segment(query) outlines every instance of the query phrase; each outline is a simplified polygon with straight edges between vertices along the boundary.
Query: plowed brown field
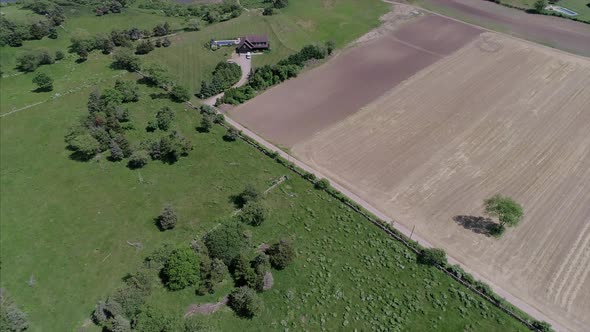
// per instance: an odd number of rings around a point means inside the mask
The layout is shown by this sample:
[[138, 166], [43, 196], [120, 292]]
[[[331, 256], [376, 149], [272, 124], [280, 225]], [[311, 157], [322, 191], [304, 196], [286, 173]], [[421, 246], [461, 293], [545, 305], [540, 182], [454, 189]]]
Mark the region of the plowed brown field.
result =
[[[416, 226], [416, 232], [489, 280], [537, 308], [570, 330], [587, 331], [590, 319], [590, 60], [491, 33], [484, 33], [467, 46], [423, 70], [358, 112], [293, 147], [293, 153], [321, 172], [326, 174], [408, 227]], [[486, 222], [475, 218], [482, 215], [482, 199], [497, 193], [509, 195], [524, 205], [525, 219], [499, 239], [486, 236]]]

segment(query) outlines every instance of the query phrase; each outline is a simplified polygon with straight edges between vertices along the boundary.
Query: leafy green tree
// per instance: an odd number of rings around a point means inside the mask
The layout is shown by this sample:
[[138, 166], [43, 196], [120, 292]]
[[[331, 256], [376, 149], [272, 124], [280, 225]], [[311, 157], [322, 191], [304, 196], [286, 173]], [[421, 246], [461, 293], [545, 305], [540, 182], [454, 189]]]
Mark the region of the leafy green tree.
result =
[[133, 102], [137, 102], [139, 99], [139, 89], [135, 81], [118, 79], [115, 83], [115, 90], [119, 91], [122, 97], [121, 100], [124, 103]]
[[262, 300], [258, 296], [254, 290], [246, 286], [234, 289], [230, 294], [228, 300], [228, 305], [240, 316], [246, 317], [250, 318], [258, 314], [261, 310], [263, 305]]
[[131, 324], [129, 320], [123, 316], [121, 315], [117, 315], [107, 321], [107, 323], [105, 327], [106, 330], [110, 332], [131, 332]]
[[202, 25], [202, 21], [201, 20], [197, 18], [193, 18], [188, 21], [187, 24], [186, 30], [191, 31], [198, 31], [200, 30]]
[[445, 266], [447, 262], [446, 254], [444, 250], [437, 248], [426, 248], [420, 251], [418, 258], [418, 262], [422, 264], [432, 265], [434, 266], [436, 265]]
[[547, 4], [545, 0], [537, 0], [533, 5], [534, 10], [538, 13], [542, 13]]
[[147, 54], [152, 51], [153, 51], [155, 47], [152, 42], [148, 39], [149, 40], [144, 40], [140, 42], [139, 43], [136, 48], [136, 52], [135, 53], [140, 55]]
[[97, 154], [100, 150], [100, 145], [98, 141], [90, 134], [86, 133], [75, 137], [69, 141], [69, 148], [78, 156], [82, 159], [88, 160]]
[[255, 202], [250, 202], [245, 205], [238, 217], [241, 222], [248, 224], [252, 226], [259, 226], [265, 221], [267, 212], [264, 206], [259, 202], [253, 201]]
[[86, 61], [89, 55], [89, 50], [84, 48], [81, 48], [76, 52], [79, 58], [79, 61], [82, 62]]
[[145, 73], [148, 77], [148, 81], [154, 85], [159, 86], [168, 86], [172, 84], [173, 80], [167, 69], [160, 64], [150, 64], [144, 68]]
[[177, 102], [185, 102], [190, 100], [190, 93], [187, 88], [181, 85], [174, 85], [171, 90], [170, 92], [173, 100]]
[[141, 168], [145, 166], [148, 163], [149, 159], [149, 154], [147, 151], [143, 150], [140, 150], [133, 152], [129, 159], [128, 166], [131, 168]]
[[225, 135], [223, 137], [224, 140], [231, 142], [235, 141], [239, 137], [240, 133], [238, 130], [232, 127], [230, 127], [227, 131]]
[[221, 259], [215, 258], [214, 258], [211, 263], [210, 279], [211, 279], [213, 283], [218, 283], [224, 280], [225, 278], [229, 273], [228, 267], [226, 265]]
[[207, 114], [203, 114], [201, 118], [200, 127], [197, 129], [202, 132], [209, 132], [213, 126], [213, 116]]
[[22, 56], [18, 58], [17, 59], [17, 67], [20, 71], [29, 72], [33, 72], [38, 68], [39, 64], [39, 60], [38, 56], [32, 53], [27, 53]]
[[210, 327], [205, 324], [198, 315], [194, 315], [189, 317], [184, 320], [184, 332], [207, 332], [211, 331]]
[[197, 256], [191, 248], [185, 247], [173, 251], [162, 271], [165, 281], [166, 286], [171, 290], [180, 290], [196, 284], [199, 280], [199, 261]]
[[156, 117], [157, 126], [160, 130], [167, 131], [170, 127], [171, 124], [174, 119], [175, 115], [173, 111], [169, 107], [165, 106], [157, 112]]
[[266, 253], [269, 257], [271, 265], [278, 270], [282, 270], [290, 264], [294, 258], [295, 254], [294, 248], [292, 246], [291, 242], [285, 239], [281, 239], [280, 241], [270, 246]]
[[41, 39], [49, 34], [49, 27], [43, 22], [37, 22], [30, 25], [30, 35], [32, 39], [40, 40]]
[[158, 217], [158, 224], [160, 228], [160, 229], [165, 230], [172, 229], [176, 226], [177, 220], [177, 216], [174, 210], [170, 204], [166, 204], [163, 209], [161, 213]]
[[34, 77], [32, 81], [32, 82], [38, 86], [38, 90], [41, 91], [52, 91], [53, 89], [53, 79], [48, 75], [44, 73], [37, 73]]
[[163, 47], [167, 47], [171, 46], [171, 41], [166, 37], [165, 38], [164, 37], [162, 41], [162, 45]]
[[509, 197], [503, 196], [498, 194], [488, 199], [484, 200], [484, 205], [485, 211], [489, 216], [497, 217], [502, 227], [509, 226], [515, 226], [519, 223], [523, 216], [523, 210], [522, 206]]
[[330, 184], [328, 180], [326, 179], [321, 179], [315, 183], [314, 187], [319, 190], [325, 190], [329, 188]]
[[243, 229], [239, 223], [231, 221], [227, 222], [224, 222], [219, 226], [208, 232], [204, 237], [203, 241], [209, 252], [209, 256], [213, 259], [217, 258], [223, 261], [226, 266], [230, 266], [235, 258], [248, 246], [248, 241], [243, 232]]
[[335, 48], [335, 42], [331, 40], [329, 41], [327, 41], [325, 46], [326, 46], [327, 55], [331, 55], [333, 52]]
[[119, 161], [123, 159], [124, 158], [124, 154], [122, 150], [119, 146], [115, 141], [112, 141], [110, 147], [110, 159], [113, 161]]
[[138, 56], [134, 55], [132, 50], [127, 48], [122, 48], [114, 52], [113, 59], [114, 57], [113, 67], [120, 69], [124, 69], [130, 71], [138, 71], [141, 67], [141, 60]]

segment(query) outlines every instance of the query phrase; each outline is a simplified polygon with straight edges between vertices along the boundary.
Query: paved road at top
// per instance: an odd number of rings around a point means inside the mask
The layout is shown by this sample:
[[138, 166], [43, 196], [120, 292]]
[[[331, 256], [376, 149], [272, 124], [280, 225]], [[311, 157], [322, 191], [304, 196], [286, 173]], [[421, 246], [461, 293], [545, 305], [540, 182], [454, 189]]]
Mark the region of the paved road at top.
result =
[[436, 11], [440, 10], [456, 19], [461, 20], [490, 29], [495, 30], [575, 54], [590, 57], [590, 25], [563, 18], [545, 15], [529, 14], [524, 11], [506, 7], [489, 1], [477, 0], [421, 0], [425, 8]]

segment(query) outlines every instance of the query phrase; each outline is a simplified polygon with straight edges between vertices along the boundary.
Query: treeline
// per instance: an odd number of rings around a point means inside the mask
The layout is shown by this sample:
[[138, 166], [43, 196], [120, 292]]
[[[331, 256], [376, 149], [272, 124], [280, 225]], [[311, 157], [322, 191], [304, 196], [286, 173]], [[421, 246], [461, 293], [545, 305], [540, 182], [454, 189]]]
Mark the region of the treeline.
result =
[[17, 58], [17, 69], [24, 72], [34, 72], [39, 66], [52, 64], [56, 61], [62, 60], [65, 56], [64, 52], [57, 50], [54, 55], [50, 54], [47, 50], [36, 51], [30, 51]]
[[198, 98], [204, 99], [215, 95], [222, 92], [237, 83], [241, 77], [241, 69], [239, 65], [235, 63], [231, 63], [223, 61], [217, 64], [213, 72], [213, 77], [210, 82], [202, 81], [200, 90], [197, 94]]
[[254, 97], [257, 93], [282, 82], [292, 77], [296, 77], [308, 61], [322, 59], [331, 53], [334, 48], [333, 43], [329, 42], [325, 46], [311, 45], [305, 46], [298, 52], [272, 66], [267, 65], [256, 69], [251, 73], [247, 84], [241, 87], [227, 89], [223, 97], [217, 100], [217, 104], [240, 104]]
[[[112, 30], [110, 34], [99, 34], [89, 37], [75, 37], [71, 39], [71, 44], [68, 51], [78, 54], [81, 60], [86, 59], [89, 53], [94, 50], [101, 50], [105, 54], [111, 54], [116, 47], [132, 47], [134, 41], [155, 36], [164, 36], [170, 34], [172, 31], [168, 22], [156, 25], [152, 30], [145, 29], [141, 30], [134, 27], [127, 30]], [[144, 41], [137, 45], [136, 54], [146, 54], [153, 50], [155, 45], [150, 41]], [[157, 45], [166, 47], [170, 46], [170, 41], [166, 38], [162, 41], [156, 42]]]
[[106, 15], [110, 13], [121, 13], [123, 8], [128, 6], [128, 1], [126, 0], [112, 0], [110, 1], [102, 1], [95, 9], [95, 13], [97, 16], [101, 16]]
[[24, 40], [39, 40], [45, 37], [56, 39], [58, 35], [56, 27], [60, 25], [64, 22], [65, 18], [62, 8], [53, 2], [43, 0], [24, 2], [23, 8], [29, 9], [45, 18], [29, 24], [21, 23], [10, 20], [3, 16], [0, 16], [0, 46], [4, 46], [21, 47]]
[[[228, 306], [239, 316], [249, 318], [256, 316], [262, 308], [263, 302], [259, 294], [272, 288], [274, 283], [271, 268], [281, 270], [287, 267], [296, 256], [291, 240], [281, 239], [254, 252], [251, 243], [251, 231], [264, 222], [267, 212], [262, 200], [262, 194], [249, 184], [242, 192], [235, 196], [236, 206], [242, 208], [236, 216], [221, 221], [220, 225], [189, 244], [178, 246], [164, 245], [147, 257], [139, 271], [126, 277], [124, 286], [96, 304], [92, 320], [106, 332], [125, 331], [183, 331], [190, 332], [207, 330], [207, 326], [196, 316], [182, 319], [180, 313], [172, 314], [146, 302], [156, 287], [164, 287], [170, 291], [177, 291], [189, 288], [195, 288], [197, 295], [213, 294], [224, 280], [233, 280], [234, 287], [228, 295]], [[157, 220], [161, 230], [170, 231], [179, 222], [177, 214], [171, 206], [166, 204]]]
[[138, 8], [162, 10], [166, 16], [181, 17], [197, 17], [202, 19], [211, 24], [212, 23], [226, 21], [241, 15], [242, 11], [242, 7], [238, 4], [236, 0], [225, 0], [221, 3], [217, 4], [208, 4], [198, 5], [196, 4], [186, 5], [160, 0], [143, 1]]
[[287, 7], [288, 3], [288, 0], [265, 0], [263, 1], [266, 5], [266, 6], [263, 10], [263, 15], [267, 16], [276, 14], [276, 9], [281, 9]]

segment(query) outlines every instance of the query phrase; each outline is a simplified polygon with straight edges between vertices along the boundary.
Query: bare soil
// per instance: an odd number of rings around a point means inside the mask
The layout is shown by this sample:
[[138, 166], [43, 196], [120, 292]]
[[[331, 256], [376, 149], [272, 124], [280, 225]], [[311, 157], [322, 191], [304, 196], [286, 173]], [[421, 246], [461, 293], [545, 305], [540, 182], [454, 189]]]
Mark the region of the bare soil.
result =
[[443, 13], [453, 16], [453, 12], [457, 14], [459, 19], [467, 19], [469, 22], [495, 29], [526, 39], [573, 53], [590, 57], [590, 25], [583, 23], [556, 17], [543, 15], [529, 14], [523, 11], [502, 6], [489, 1], [477, 0], [419, 0], [427, 5], [435, 6], [431, 9], [447, 9]]
[[208, 315], [217, 311], [228, 303], [228, 298], [224, 297], [220, 302], [214, 303], [192, 304], [188, 307], [185, 313], [184, 318], [189, 317], [196, 314]]
[[347, 49], [323, 65], [300, 76], [273, 88], [252, 100], [230, 111], [230, 116], [249, 128], [283, 146], [290, 146], [330, 125], [337, 123], [388, 91], [417, 72], [456, 50], [475, 38], [481, 33], [479, 29], [437, 16], [422, 16], [385, 33], [373, 34], [363, 42]]
[[[572, 331], [587, 331], [590, 321], [590, 156], [590, 60], [492, 33], [484, 33], [467, 46], [425, 69], [357, 113], [305, 141], [294, 146], [292, 152], [315, 169], [327, 175], [409, 228], [415, 227], [417, 233], [434, 245], [446, 249], [450, 255], [507, 291], [528, 303]], [[500, 240], [486, 235], [491, 221], [483, 216], [482, 200], [496, 193], [509, 195], [524, 205], [525, 217], [517, 227], [509, 229]]]

